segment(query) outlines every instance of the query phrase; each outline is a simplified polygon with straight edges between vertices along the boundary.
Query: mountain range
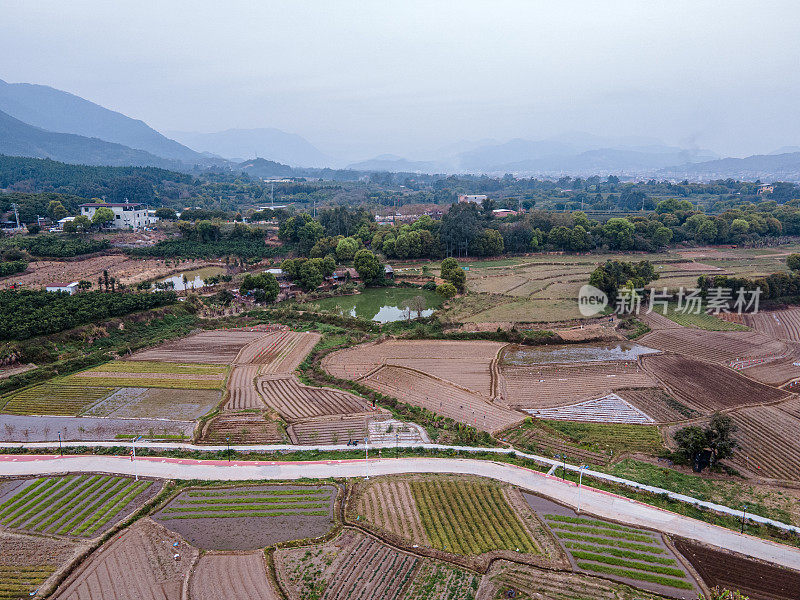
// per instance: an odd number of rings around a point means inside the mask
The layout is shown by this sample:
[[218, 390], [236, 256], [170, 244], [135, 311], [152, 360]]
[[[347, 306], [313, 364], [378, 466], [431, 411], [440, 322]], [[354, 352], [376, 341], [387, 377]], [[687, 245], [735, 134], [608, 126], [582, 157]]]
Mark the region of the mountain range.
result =
[[670, 146], [658, 140], [643, 138], [608, 138], [582, 133], [570, 133], [540, 140], [514, 139], [503, 143], [492, 140], [460, 141], [431, 153], [420, 160], [388, 154], [349, 164], [349, 172], [331, 170], [332, 165], [343, 164], [341, 157], [330, 157], [303, 137], [272, 128], [231, 129], [214, 133], [173, 132], [167, 137], [141, 121], [104, 107], [70, 93], [46, 86], [24, 83], [10, 83], [0, 80], [0, 153], [51, 159], [71, 163], [119, 166], [154, 166], [184, 171], [216, 165], [244, 171], [263, 177], [263, 173], [288, 174], [309, 173], [326, 178], [339, 178], [353, 172], [385, 171], [429, 173], [466, 173], [500, 175], [507, 173], [530, 177], [588, 176], [613, 174], [642, 177], [688, 178], [694, 180], [729, 178], [800, 181], [800, 146], [786, 146], [772, 153], [741, 158], [723, 158], [707, 150]]

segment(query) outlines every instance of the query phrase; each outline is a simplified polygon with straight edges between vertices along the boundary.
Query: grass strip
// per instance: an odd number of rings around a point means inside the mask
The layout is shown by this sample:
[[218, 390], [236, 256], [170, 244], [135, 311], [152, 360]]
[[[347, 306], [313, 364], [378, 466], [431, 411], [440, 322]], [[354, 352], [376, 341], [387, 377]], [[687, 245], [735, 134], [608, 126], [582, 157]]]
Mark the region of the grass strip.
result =
[[659, 546], [652, 546], [614, 539], [609, 539], [565, 532], [557, 532], [559, 538], [564, 539], [581, 541], [604, 545], [611, 546], [656, 554], [661, 554], [665, 552], [663, 548]]
[[672, 567], [649, 564], [591, 552], [579, 551], [570, 552], [576, 560], [587, 560], [626, 568], [639, 570], [676, 577], [685, 577], [685, 572], [681, 569]]
[[644, 553], [614, 548], [601, 547], [577, 542], [564, 542], [567, 548], [571, 548], [610, 555], [625, 558], [666, 565], [677, 565], [677, 561], [674, 559], [651, 555]]
[[63, 525], [57, 531], [58, 534], [63, 535], [71, 531], [89, 515], [101, 505], [122, 486], [127, 485], [127, 479], [114, 477], [100, 489], [99, 497], [94, 497], [86, 506], [83, 511], [78, 512], [73, 518]]
[[264, 494], [269, 494], [273, 496], [292, 495], [312, 495], [325, 494], [330, 495], [331, 491], [327, 489], [320, 489], [310, 488], [307, 490], [229, 490], [216, 492], [196, 491], [190, 491], [185, 494], [191, 497], [204, 497], [249, 495]]
[[290, 497], [268, 498], [222, 498], [189, 500], [180, 500], [181, 505], [202, 505], [225, 504], [243, 504], [241, 505], [262, 503], [265, 504], [273, 504], [271, 503], [285, 504], [309, 502], [318, 502], [322, 500], [321, 498], [303, 496], [299, 497]]
[[606, 574], [633, 580], [642, 581], [679, 589], [693, 589], [693, 585], [687, 581], [650, 573], [640, 572], [630, 570], [611, 566], [586, 562], [579, 562], [578, 567], [583, 570], [593, 572]]
[[566, 530], [571, 532], [591, 534], [640, 542], [654, 542], [653, 536], [642, 534], [634, 534], [607, 529], [600, 528], [559, 523], [550, 523], [551, 528], [559, 530]]
[[86, 534], [90, 535], [96, 531], [121, 511], [136, 497], [148, 489], [152, 485], [151, 482], [145, 481], [138, 483], [123, 496], [119, 494], [105, 504], [109, 507], [104, 511], [101, 507], [100, 515], [93, 525], [86, 530]]
[[139, 483], [133, 481], [129, 481], [125, 486], [119, 489], [96, 510], [75, 529], [74, 534], [79, 536], [90, 527], [96, 524], [101, 525], [106, 521], [100, 522], [104, 515], [120, 500], [124, 497], [128, 496], [131, 492], [139, 487]]

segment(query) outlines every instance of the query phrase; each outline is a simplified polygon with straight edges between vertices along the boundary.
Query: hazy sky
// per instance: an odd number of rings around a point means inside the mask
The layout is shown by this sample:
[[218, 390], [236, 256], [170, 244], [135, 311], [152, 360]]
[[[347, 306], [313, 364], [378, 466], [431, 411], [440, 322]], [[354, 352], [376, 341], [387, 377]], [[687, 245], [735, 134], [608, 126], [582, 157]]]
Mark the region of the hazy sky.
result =
[[385, 151], [418, 158], [429, 150], [461, 140], [526, 138], [536, 139], [568, 131], [658, 137], [670, 143], [693, 144], [733, 156], [767, 152], [784, 145], [800, 145], [800, 2], [796, 0], [669, 0], [521, 1], [504, 0], [232, 1], [87, 1], [0, 0], [0, 80], [48, 84], [74, 93], [165, 130], [215, 131], [229, 128], [274, 127], [305, 136], [323, 150], [362, 159]]

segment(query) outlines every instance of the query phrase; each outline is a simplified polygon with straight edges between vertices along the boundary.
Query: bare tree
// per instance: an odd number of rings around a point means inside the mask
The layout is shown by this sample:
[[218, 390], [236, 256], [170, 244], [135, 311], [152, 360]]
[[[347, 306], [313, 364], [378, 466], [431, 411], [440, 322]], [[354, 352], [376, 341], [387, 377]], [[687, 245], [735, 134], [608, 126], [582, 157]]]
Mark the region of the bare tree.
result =
[[409, 308], [417, 313], [417, 318], [421, 318], [421, 314], [427, 307], [427, 303], [425, 297], [418, 295], [413, 297], [409, 300], [407, 304]]

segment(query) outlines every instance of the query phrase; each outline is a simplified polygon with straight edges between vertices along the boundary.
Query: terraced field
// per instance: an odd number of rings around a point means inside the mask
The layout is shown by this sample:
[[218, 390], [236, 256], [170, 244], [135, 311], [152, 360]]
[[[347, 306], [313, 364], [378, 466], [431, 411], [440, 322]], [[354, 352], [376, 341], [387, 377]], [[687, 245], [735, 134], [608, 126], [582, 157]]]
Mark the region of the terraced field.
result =
[[189, 599], [194, 600], [218, 600], [223, 598], [227, 600], [279, 600], [280, 597], [267, 578], [263, 551], [250, 553], [224, 554], [206, 553], [201, 557], [192, 573], [189, 585]]
[[210, 550], [253, 550], [289, 540], [320, 537], [329, 530], [334, 521], [333, 509], [337, 491], [334, 486], [277, 485], [194, 488], [180, 493], [152, 518], [178, 534], [198, 548]]
[[79, 415], [95, 403], [115, 392], [117, 388], [109, 386], [88, 386], [84, 383], [76, 381], [69, 381], [63, 378], [57, 378], [47, 382], [26, 388], [19, 392], [10, 394], [1, 399], [2, 412], [19, 415], [57, 415], [74, 416]]
[[[183, 582], [198, 554], [197, 550], [169, 531], [145, 518], [138, 521], [122, 534], [103, 547], [101, 551], [95, 552], [60, 585], [54, 596], [58, 600], [181, 600]], [[176, 553], [180, 560], [173, 558]]]
[[363, 380], [365, 384], [379, 392], [396, 398], [401, 401], [425, 408], [438, 414], [475, 427], [480, 430], [491, 432], [505, 428], [521, 421], [525, 415], [488, 401], [488, 398], [417, 371], [402, 367], [390, 366], [383, 366]]
[[343, 444], [352, 440], [358, 440], [360, 444], [368, 435], [368, 421], [374, 415], [373, 414], [344, 415], [307, 419], [293, 423], [287, 428], [287, 432], [292, 442], [301, 445]]
[[668, 422], [694, 418], [700, 416], [699, 412], [681, 403], [660, 388], [629, 388], [615, 391], [619, 396], [650, 416], [657, 422]]
[[616, 394], [612, 393], [602, 397], [582, 402], [577, 404], [547, 409], [530, 409], [525, 411], [537, 418], [576, 421], [583, 421], [607, 423], [647, 424], [655, 422], [653, 418], [630, 404]]
[[635, 361], [612, 361], [582, 364], [538, 365], [515, 366], [505, 365], [501, 367], [500, 388], [500, 396], [505, 403], [513, 407], [523, 409], [537, 409], [563, 406], [607, 394], [619, 388], [636, 387], [641, 388], [658, 386], [652, 377], [642, 370]]
[[85, 386], [140, 387], [195, 389], [220, 389], [226, 376], [227, 368], [223, 366], [194, 364], [188, 365], [163, 362], [147, 362], [116, 361], [68, 376], [65, 380], [70, 383], [79, 383]]
[[226, 365], [232, 363], [245, 346], [268, 336], [270, 332], [237, 330], [216, 330], [197, 333], [181, 339], [164, 343], [154, 348], [143, 350], [132, 355], [129, 360], [142, 361], [185, 363], [205, 363], [221, 365]]
[[[415, 576], [423, 560], [385, 545], [372, 538], [346, 528], [338, 537], [311, 552], [304, 548], [277, 551], [275, 557], [280, 579], [291, 600], [338, 600], [342, 599], [363, 600], [373, 599], [390, 600], [400, 600], [406, 587]], [[309, 578], [308, 573], [315, 573]]]
[[432, 561], [423, 561], [415, 577], [403, 597], [404, 600], [474, 600], [481, 580], [480, 576], [465, 570], [442, 563], [436, 563]]
[[0, 504], [0, 523], [9, 528], [58, 535], [90, 537], [100, 533], [117, 520], [127, 514], [148, 495], [148, 491], [155, 485], [152, 481], [144, 480], [136, 481], [126, 477], [98, 475], [76, 475], [61, 477], [48, 477], [25, 481]]
[[258, 389], [267, 405], [288, 421], [292, 421], [327, 415], [347, 414], [371, 411], [371, 405], [361, 398], [345, 392], [328, 388], [316, 388], [303, 385], [293, 376], [263, 376], [258, 379]]
[[259, 365], [233, 365], [227, 384], [229, 392], [229, 396], [224, 408], [228, 410], [253, 409], [265, 407], [264, 401], [259, 394], [255, 386], [255, 379], [259, 371]]
[[616, 584], [598, 577], [539, 569], [532, 566], [514, 564], [506, 561], [496, 561], [487, 577], [492, 586], [493, 598], [506, 598], [508, 590], [512, 589], [528, 598], [539, 598], [550, 600], [661, 600], [662, 596], [645, 592], [622, 584]]
[[796, 342], [800, 342], [800, 309], [794, 308], [774, 311], [763, 311], [753, 314], [750, 313], [742, 315], [744, 323], [755, 330], [771, 338]]
[[233, 444], [279, 444], [287, 441], [278, 422], [266, 418], [261, 411], [225, 411], [214, 417], [206, 424], [201, 436], [201, 442], [215, 444], [224, 444], [226, 440]]
[[312, 332], [302, 332], [286, 331], [270, 337], [269, 340], [259, 341], [257, 347], [248, 347], [237, 360], [237, 363], [244, 362], [261, 365], [259, 373], [292, 373], [305, 358], [321, 338], [320, 334]]
[[785, 351], [785, 343], [755, 332], [721, 332], [703, 331], [685, 328], [653, 331], [640, 339], [639, 342], [649, 347], [701, 360], [726, 364], [737, 359], [776, 356]]
[[709, 414], [717, 410], [750, 404], [772, 402], [787, 398], [788, 392], [758, 383], [726, 367], [673, 354], [663, 354], [646, 357], [643, 361], [645, 368], [653, 373], [682, 403], [699, 412]]
[[84, 545], [70, 541], [38, 536], [24, 535], [4, 531], [0, 533], [0, 600], [16, 600], [29, 597], [57, 570], [70, 560]]
[[125, 387], [117, 390], [82, 413], [82, 416], [124, 419], [168, 419], [184, 421], [194, 421], [210, 411], [218, 404], [222, 394], [216, 390], [191, 390], [141, 387]]

